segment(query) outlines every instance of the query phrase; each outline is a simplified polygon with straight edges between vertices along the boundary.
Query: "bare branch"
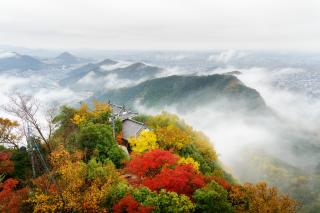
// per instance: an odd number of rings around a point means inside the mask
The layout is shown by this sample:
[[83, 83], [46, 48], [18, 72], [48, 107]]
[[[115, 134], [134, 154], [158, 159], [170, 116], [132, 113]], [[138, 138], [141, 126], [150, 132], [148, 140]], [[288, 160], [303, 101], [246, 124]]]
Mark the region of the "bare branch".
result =
[[[5, 111], [12, 114], [20, 119], [22, 123], [26, 124], [30, 124], [36, 131], [41, 139], [45, 144], [50, 152], [51, 148], [49, 142], [49, 137], [46, 136], [41, 127], [38, 117], [38, 113], [40, 106], [39, 102], [34, 98], [32, 96], [24, 95], [20, 93], [17, 93], [13, 96], [9, 96], [10, 104], [4, 107]], [[49, 135], [51, 134], [50, 132]]]

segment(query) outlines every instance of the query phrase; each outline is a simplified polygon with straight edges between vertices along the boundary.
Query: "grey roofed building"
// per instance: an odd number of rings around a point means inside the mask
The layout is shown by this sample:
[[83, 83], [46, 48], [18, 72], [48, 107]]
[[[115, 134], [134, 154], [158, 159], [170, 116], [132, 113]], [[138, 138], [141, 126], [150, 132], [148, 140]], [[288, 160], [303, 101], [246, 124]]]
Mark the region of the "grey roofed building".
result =
[[132, 137], [138, 137], [142, 130], [148, 130], [148, 129], [143, 123], [133, 120], [129, 118], [126, 119], [124, 119], [122, 123], [122, 129], [123, 139], [127, 141], [128, 141], [128, 139]]
[[112, 114], [117, 117], [121, 119], [122, 121], [126, 119], [129, 119], [137, 115], [137, 113], [131, 111], [127, 111], [125, 107], [126, 106], [121, 106], [109, 103], [111, 105], [112, 109]]
[[125, 107], [123, 106], [121, 106], [114, 104], [109, 103], [109, 105], [110, 105], [112, 109], [112, 113], [116, 116], [121, 115], [122, 112], [125, 111]]

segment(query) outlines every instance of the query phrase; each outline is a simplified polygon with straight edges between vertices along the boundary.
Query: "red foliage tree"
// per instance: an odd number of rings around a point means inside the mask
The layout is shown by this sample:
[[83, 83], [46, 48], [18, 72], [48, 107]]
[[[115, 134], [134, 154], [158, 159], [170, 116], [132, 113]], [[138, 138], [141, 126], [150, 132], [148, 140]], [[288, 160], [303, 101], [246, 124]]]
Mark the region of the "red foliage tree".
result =
[[143, 181], [143, 184], [152, 190], [158, 191], [161, 189], [166, 189], [167, 191], [171, 191], [175, 192], [179, 194], [184, 194], [190, 197], [192, 196], [193, 192], [199, 188], [203, 187], [205, 184], [204, 176], [196, 172], [192, 166], [187, 164], [188, 165], [179, 165], [172, 169], [166, 167], [162, 169], [160, 173], [153, 177], [147, 179]]
[[229, 182], [224, 179], [223, 178], [214, 176], [213, 180], [215, 181], [225, 189], [229, 191], [231, 188], [231, 186]]
[[18, 190], [14, 190], [17, 185], [19, 182], [18, 180], [11, 178], [10, 178], [0, 185], [0, 212], [5, 212], [16, 213], [20, 212], [20, 208], [22, 201], [28, 198], [28, 190], [25, 188]]
[[127, 165], [127, 169], [129, 172], [134, 174], [140, 177], [146, 176], [147, 177], [152, 177], [159, 173], [163, 167], [175, 165], [176, 164], [178, 160], [178, 156], [177, 156], [173, 154], [169, 151], [165, 151], [158, 149], [156, 149], [151, 151], [147, 152], [142, 155], [136, 155]]
[[13, 161], [10, 160], [11, 156], [11, 153], [7, 152], [0, 152], [0, 174], [5, 173], [12, 173], [14, 170], [14, 165]]
[[131, 195], [128, 195], [124, 197], [115, 205], [114, 204], [113, 211], [115, 213], [147, 213], [152, 212], [153, 208], [154, 207], [148, 206], [144, 206], [142, 205], [134, 199]]
[[225, 189], [229, 191], [230, 189], [231, 191], [231, 184], [227, 181], [221, 177], [215, 176], [211, 176], [206, 178], [207, 180], [207, 182], [209, 182], [213, 180], [220, 185]]

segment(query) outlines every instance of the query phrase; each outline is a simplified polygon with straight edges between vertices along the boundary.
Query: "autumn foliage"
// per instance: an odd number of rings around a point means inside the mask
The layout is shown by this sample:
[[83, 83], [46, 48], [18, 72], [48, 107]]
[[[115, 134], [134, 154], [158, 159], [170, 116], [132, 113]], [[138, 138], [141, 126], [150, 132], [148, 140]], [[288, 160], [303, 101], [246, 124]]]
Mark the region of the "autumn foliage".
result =
[[204, 177], [200, 174], [199, 174], [193, 169], [192, 165], [177, 165], [174, 169], [168, 168], [163, 168], [160, 173], [152, 178], [149, 178], [144, 181], [143, 180], [143, 184], [152, 190], [158, 191], [161, 189], [166, 189], [167, 191], [171, 191], [175, 192], [179, 194], [184, 194], [188, 196], [192, 196], [193, 192], [199, 188], [203, 187], [205, 184]]
[[14, 164], [12, 160], [11, 162], [11, 153], [7, 152], [0, 152], [0, 174], [7, 173], [12, 173], [14, 170]]
[[192, 163], [186, 164], [178, 164], [179, 156], [173, 154], [169, 151], [165, 151], [158, 149], [147, 152], [142, 155], [137, 155], [128, 163], [127, 168], [128, 171], [138, 176], [143, 178], [142, 184], [146, 186], [152, 190], [159, 191], [160, 189], [164, 189], [186, 195], [191, 196], [193, 192], [197, 189], [201, 187], [205, 184], [204, 177], [203, 175], [199, 174]]
[[175, 165], [178, 160], [178, 156], [177, 156], [173, 154], [169, 151], [159, 150], [161, 149], [156, 149], [149, 152], [147, 152], [142, 155], [137, 155], [128, 163], [127, 168], [128, 171], [140, 177], [144, 176], [148, 177], [152, 177], [159, 173], [162, 168], [165, 167]]
[[[106, 212], [107, 210], [102, 204], [113, 186], [122, 183], [114, 166], [111, 162], [99, 162], [95, 159], [91, 159], [88, 163], [81, 162], [82, 154], [78, 152], [70, 153], [63, 148], [65, 147], [61, 147], [50, 154], [50, 162], [52, 166], [52, 170], [50, 176], [44, 175], [39, 177], [32, 182], [37, 188], [33, 197], [30, 198], [30, 201], [33, 205], [35, 211], [40, 211], [53, 212], [62, 210], [71, 212], [74, 211], [76, 212], [84, 210], [91, 212]], [[54, 174], [55, 178], [55, 182], [50, 179]]]
[[113, 212], [116, 213], [147, 213], [152, 212], [153, 208], [154, 207], [148, 206], [144, 206], [137, 202], [131, 195], [128, 195], [124, 197], [113, 207]]
[[169, 126], [156, 129], [156, 135], [157, 135], [160, 146], [164, 149], [172, 149], [181, 150], [185, 145], [190, 144], [192, 143], [191, 136], [191, 135], [184, 131], [183, 131], [179, 128], [172, 125]]
[[122, 131], [118, 133], [116, 137], [116, 140], [117, 144], [122, 145], [123, 141], [122, 140], [123, 136]]
[[20, 212], [20, 208], [22, 204], [22, 201], [27, 199], [28, 197], [28, 191], [26, 188], [20, 189], [16, 189], [17, 186], [19, 182], [18, 180], [11, 178], [10, 178], [0, 184], [0, 212], [5, 212], [16, 213]]
[[255, 185], [247, 183], [242, 186], [238, 185], [232, 186], [229, 196], [231, 201], [237, 212], [247, 212], [251, 213], [260, 212], [281, 212], [292, 213], [296, 212], [298, 204], [297, 202], [291, 199], [286, 195], [280, 194], [278, 190], [274, 187], [268, 187], [266, 183], [262, 182]]
[[0, 116], [0, 144], [4, 145], [8, 145], [16, 149], [20, 148], [19, 147], [19, 140], [21, 139], [21, 135], [17, 134], [16, 128], [19, 126], [17, 122], [6, 118], [1, 118]]
[[[19, 161], [26, 159], [17, 157], [20, 149], [1, 147], [0, 156], [0, 212], [100, 212], [133, 213], [165, 212], [174, 213], [209, 212], [253, 212], [269, 212], [292, 213], [297, 209], [297, 203], [285, 195], [280, 194], [276, 188], [269, 188], [266, 184], [262, 183], [255, 185], [250, 184], [236, 185], [232, 176], [225, 172], [218, 160], [217, 155], [209, 139], [203, 134], [194, 130], [176, 116], [168, 113], [163, 113], [156, 116], [144, 116], [142, 120], [136, 119], [145, 123], [151, 129], [140, 132], [136, 137], [130, 138], [128, 142], [129, 155], [117, 146], [125, 141], [122, 137], [121, 119], [117, 120], [115, 131], [112, 130], [111, 107], [106, 103], [94, 102], [92, 107], [83, 103], [79, 108], [63, 107], [60, 114], [56, 117], [55, 121], [58, 126], [49, 142], [52, 150], [43, 153], [43, 159], [48, 165], [49, 171], [43, 168], [37, 168], [36, 177], [32, 178], [26, 175], [16, 176], [15, 168], [22, 170]], [[7, 124], [15, 128], [17, 123], [11, 123], [7, 120], [0, 120], [0, 125]], [[28, 157], [28, 148], [21, 153]], [[8, 133], [0, 131], [0, 138]], [[40, 165], [39, 161], [36, 157], [36, 167]], [[14, 135], [11, 139], [16, 139]]]
[[178, 162], [178, 164], [185, 165], [192, 165], [193, 169], [197, 171], [199, 171], [199, 168], [200, 164], [191, 157], [186, 157], [188, 158], [181, 157]]
[[231, 188], [231, 184], [226, 180], [220, 177], [216, 176], [210, 176], [206, 178], [207, 183], [208, 182], [212, 180], [213, 180], [218, 184], [224, 188], [224, 189], [229, 191]]
[[133, 152], [140, 153], [142, 153], [146, 151], [155, 149], [159, 147], [159, 146], [157, 143], [157, 138], [153, 131], [147, 130], [143, 130], [138, 137], [133, 137], [129, 139], [129, 143], [131, 147]]

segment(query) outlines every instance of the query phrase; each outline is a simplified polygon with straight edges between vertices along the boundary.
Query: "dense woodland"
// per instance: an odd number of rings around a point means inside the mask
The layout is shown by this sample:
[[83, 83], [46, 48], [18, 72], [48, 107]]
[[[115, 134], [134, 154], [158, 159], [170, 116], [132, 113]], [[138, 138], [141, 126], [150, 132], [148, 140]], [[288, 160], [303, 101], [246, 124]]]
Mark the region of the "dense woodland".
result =
[[[300, 204], [277, 190], [263, 182], [256, 184], [239, 184], [236, 179], [224, 170], [212, 145], [208, 138], [200, 132], [196, 131], [176, 116], [165, 112], [155, 116], [141, 115], [134, 118], [138, 121], [145, 123], [149, 130], [145, 130], [137, 137], [130, 138], [128, 142], [122, 139], [122, 124], [120, 120], [116, 120], [113, 130], [111, 108], [107, 103], [95, 102], [90, 106], [84, 103], [78, 108], [64, 106], [56, 113], [51, 112], [47, 119], [48, 125], [44, 128], [36, 118], [38, 105], [29, 98], [20, 95], [17, 99], [13, 99], [10, 106], [5, 109], [20, 118], [15, 121], [4, 118], [0, 118], [0, 141], [2, 145], [0, 149], [0, 212], [126, 212], [130, 213], [141, 212], [253, 212], [296, 212]], [[32, 127], [32, 135], [26, 134], [26, 123]], [[29, 146], [26, 146], [24, 134], [28, 137]], [[33, 147], [34, 155], [30, 154], [30, 143]], [[129, 150], [129, 154], [124, 151], [123, 146]]]

